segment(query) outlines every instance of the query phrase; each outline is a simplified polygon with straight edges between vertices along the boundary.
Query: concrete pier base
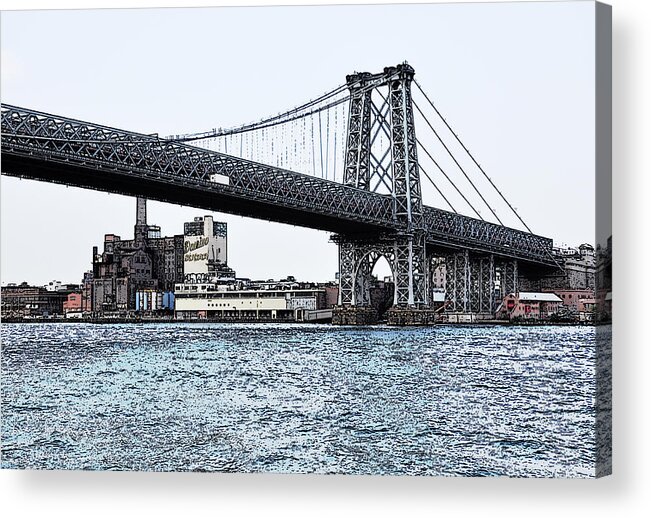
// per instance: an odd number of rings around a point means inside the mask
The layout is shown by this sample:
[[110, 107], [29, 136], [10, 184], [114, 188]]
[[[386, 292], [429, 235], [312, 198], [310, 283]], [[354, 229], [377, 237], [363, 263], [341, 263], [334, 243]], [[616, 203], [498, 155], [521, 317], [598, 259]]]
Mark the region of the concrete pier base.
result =
[[376, 310], [369, 306], [354, 306], [342, 305], [340, 306], [334, 306], [332, 314], [332, 324], [337, 325], [370, 325], [378, 322], [378, 314]]
[[495, 320], [495, 316], [490, 313], [481, 313], [459, 312], [444, 312], [439, 317], [438, 321], [441, 323], [458, 323], [462, 324], [467, 323], [480, 323], [483, 321]]
[[386, 314], [388, 325], [402, 326], [421, 325], [434, 325], [436, 322], [440, 314], [433, 310], [428, 309], [398, 308], [395, 307], [388, 310]]

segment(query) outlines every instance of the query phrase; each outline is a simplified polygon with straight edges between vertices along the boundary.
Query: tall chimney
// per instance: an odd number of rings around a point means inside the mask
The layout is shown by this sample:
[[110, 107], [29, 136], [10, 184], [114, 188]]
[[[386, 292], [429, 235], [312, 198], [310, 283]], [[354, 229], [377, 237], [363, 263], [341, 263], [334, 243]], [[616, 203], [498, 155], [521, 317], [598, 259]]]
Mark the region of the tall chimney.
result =
[[141, 197], [137, 197], [136, 218], [136, 225], [146, 226], [147, 222], [146, 203], [146, 198]]
[[142, 248], [145, 246], [147, 235], [146, 199], [142, 197], [137, 197], [136, 214], [136, 223], [134, 227], [134, 243], [137, 248]]

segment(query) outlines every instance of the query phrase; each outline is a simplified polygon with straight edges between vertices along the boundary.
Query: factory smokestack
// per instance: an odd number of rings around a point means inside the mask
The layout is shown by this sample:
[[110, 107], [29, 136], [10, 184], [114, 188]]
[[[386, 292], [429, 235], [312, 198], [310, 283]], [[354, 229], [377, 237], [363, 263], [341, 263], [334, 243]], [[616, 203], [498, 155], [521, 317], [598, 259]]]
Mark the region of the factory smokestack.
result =
[[138, 226], [143, 225], [141, 226], [146, 226], [147, 222], [146, 199], [141, 197], [137, 197], [136, 216], [136, 225]]

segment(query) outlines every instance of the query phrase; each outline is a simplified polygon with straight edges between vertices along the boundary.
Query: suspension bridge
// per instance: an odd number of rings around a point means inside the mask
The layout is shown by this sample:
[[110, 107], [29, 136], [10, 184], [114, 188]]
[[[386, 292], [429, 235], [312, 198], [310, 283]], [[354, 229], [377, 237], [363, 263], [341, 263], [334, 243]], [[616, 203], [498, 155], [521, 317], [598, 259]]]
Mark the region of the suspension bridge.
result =
[[[492, 315], [501, 296], [518, 290], [518, 279], [525, 275], [542, 275], [557, 266], [552, 253], [552, 240], [534, 234], [458, 136], [414, 76], [415, 70], [406, 63], [375, 73], [357, 73], [347, 76], [345, 83], [308, 102], [277, 115], [235, 127], [161, 137], [131, 132], [2, 103], [2, 174], [146, 198], [333, 232], [339, 251], [339, 310], [349, 323], [365, 321], [370, 303], [370, 274], [379, 257], [386, 257], [395, 280], [394, 312], [408, 312], [407, 323], [423, 320], [419, 315], [429, 315], [431, 299], [431, 274], [435, 264], [446, 264], [445, 311]], [[428, 188], [442, 208], [423, 204], [423, 186]], [[507, 226], [506, 215], [517, 225]]]

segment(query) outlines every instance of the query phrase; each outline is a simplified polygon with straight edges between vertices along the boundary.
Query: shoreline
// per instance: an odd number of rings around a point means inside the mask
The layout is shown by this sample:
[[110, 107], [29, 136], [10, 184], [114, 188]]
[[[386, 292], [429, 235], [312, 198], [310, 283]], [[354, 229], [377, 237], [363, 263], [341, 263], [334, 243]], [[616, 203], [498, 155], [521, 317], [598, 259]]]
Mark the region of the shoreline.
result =
[[279, 324], [329, 324], [333, 327], [369, 327], [381, 325], [389, 327], [425, 327], [442, 326], [465, 327], [498, 326], [510, 327], [519, 326], [530, 327], [541, 326], [587, 326], [594, 327], [602, 325], [610, 325], [612, 321], [596, 322], [554, 322], [550, 321], [514, 322], [503, 320], [485, 320], [473, 322], [443, 322], [426, 325], [419, 325], [389, 326], [384, 322], [360, 326], [333, 325], [329, 322], [322, 322], [275, 319], [202, 319], [126, 318], [44, 318], [32, 319], [9, 318], [0, 320], [0, 324], [128, 324], [140, 325], [145, 324], [176, 324], [201, 324], [212, 323], [229, 324], [238, 323], [253, 324], [257, 323], [264, 324], [274, 323]]

